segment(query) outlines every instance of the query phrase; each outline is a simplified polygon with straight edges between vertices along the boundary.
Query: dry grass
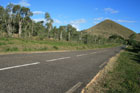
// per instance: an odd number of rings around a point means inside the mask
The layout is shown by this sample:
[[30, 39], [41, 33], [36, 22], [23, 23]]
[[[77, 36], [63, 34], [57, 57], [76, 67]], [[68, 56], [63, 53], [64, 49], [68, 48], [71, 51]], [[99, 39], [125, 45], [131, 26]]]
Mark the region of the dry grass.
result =
[[136, 33], [131, 30], [113, 21], [109, 20], [106, 20], [102, 22], [86, 30], [86, 32], [87, 32], [94, 35], [100, 36], [107, 37], [107, 38], [112, 35], [118, 35], [123, 37], [127, 39], [128, 39], [128, 38], [131, 34]]
[[81, 43], [75, 42], [58, 41], [56, 40], [37, 40], [27, 39], [11, 38], [0, 38], [0, 53], [9, 52], [18, 52], [33, 51], [45, 51], [60, 50], [82, 50], [89, 49], [102, 48], [106, 48], [118, 46], [121, 44], [107, 43], [109, 44], [95, 45], [89, 45]]

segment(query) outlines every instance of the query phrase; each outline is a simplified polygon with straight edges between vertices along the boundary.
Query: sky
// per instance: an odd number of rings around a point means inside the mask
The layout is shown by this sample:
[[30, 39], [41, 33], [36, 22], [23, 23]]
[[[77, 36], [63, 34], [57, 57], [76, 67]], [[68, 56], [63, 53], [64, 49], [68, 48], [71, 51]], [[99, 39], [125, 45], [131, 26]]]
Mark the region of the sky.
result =
[[87, 29], [106, 19], [110, 19], [132, 30], [136, 32], [136, 33], [140, 33], [140, 0], [0, 0], [0, 5], [5, 7], [8, 3], [19, 4], [22, 6], [29, 7], [34, 14], [31, 18], [36, 21], [46, 20], [44, 18], [45, 13], [48, 12], [51, 16], [54, 21], [54, 23], [53, 25], [58, 27], [61, 25], [65, 25], [70, 24], [79, 30], [82, 30]]

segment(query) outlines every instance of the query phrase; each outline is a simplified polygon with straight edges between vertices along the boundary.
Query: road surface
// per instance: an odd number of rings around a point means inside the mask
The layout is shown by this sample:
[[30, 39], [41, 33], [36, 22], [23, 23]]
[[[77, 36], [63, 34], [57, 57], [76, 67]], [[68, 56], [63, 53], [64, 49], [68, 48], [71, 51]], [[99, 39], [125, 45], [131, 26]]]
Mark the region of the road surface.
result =
[[113, 56], [117, 53], [123, 48], [121, 47], [117, 47], [115, 48], [102, 49], [94, 50], [77, 51], [67, 52], [56, 52], [42, 53], [22, 54], [18, 54], [0, 55], [0, 93], [73, 93], [80, 93], [81, 89], [86, 86], [86, 85], [98, 72], [104, 66], [104, 62], [108, 61], [109, 58]]

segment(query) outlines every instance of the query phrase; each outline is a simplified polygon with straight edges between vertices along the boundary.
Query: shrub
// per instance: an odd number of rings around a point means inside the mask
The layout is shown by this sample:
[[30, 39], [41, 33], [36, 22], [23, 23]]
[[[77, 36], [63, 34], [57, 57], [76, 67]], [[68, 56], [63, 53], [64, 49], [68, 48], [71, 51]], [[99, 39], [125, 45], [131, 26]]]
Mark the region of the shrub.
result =
[[57, 46], [53, 46], [54, 49], [58, 50], [59, 48]]
[[7, 45], [5, 43], [1, 42], [0, 43], [0, 47], [2, 45]]
[[12, 51], [16, 51], [20, 50], [16, 47], [11, 47], [13, 48], [5, 48], [4, 52], [5, 50], [5, 52]]

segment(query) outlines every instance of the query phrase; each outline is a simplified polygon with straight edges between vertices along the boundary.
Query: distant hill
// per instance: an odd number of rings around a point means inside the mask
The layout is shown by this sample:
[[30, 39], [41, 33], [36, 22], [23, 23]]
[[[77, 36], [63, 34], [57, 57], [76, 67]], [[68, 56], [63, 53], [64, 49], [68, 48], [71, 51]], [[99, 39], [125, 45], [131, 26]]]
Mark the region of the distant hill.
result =
[[[126, 39], [128, 39], [128, 38], [131, 34], [135, 33], [135, 32], [117, 23], [111, 20], [107, 20], [103, 21], [100, 23], [86, 30], [83, 30], [86, 32], [90, 34], [97, 35], [98, 36], [102, 36], [107, 38], [112, 35], [117, 34], [115, 35], [120, 35], [122, 37]], [[138, 38], [138, 35], [137, 36]]]

